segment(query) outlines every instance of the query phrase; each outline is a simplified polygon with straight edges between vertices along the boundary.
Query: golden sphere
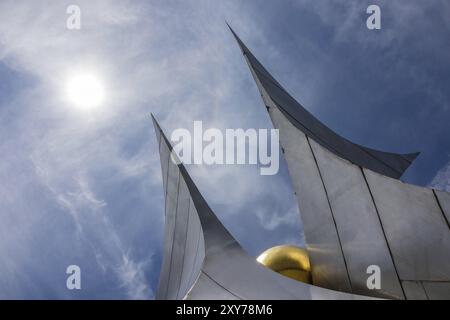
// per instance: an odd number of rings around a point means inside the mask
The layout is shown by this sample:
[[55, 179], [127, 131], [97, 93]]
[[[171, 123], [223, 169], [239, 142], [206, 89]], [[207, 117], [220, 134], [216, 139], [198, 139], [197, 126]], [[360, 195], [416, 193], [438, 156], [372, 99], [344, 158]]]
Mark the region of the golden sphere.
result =
[[266, 267], [276, 272], [292, 279], [306, 283], [311, 283], [311, 270], [308, 253], [305, 249], [299, 247], [288, 245], [279, 245], [271, 248], [263, 252], [257, 259], [257, 261]]

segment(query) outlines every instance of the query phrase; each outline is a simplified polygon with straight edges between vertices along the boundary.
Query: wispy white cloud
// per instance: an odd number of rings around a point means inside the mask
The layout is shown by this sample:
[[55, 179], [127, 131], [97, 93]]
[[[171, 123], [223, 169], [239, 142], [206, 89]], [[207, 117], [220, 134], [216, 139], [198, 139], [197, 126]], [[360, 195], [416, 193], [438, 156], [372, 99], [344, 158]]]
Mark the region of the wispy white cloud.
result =
[[[144, 271], [148, 266], [148, 262], [142, 261], [138, 263], [131, 260], [124, 254], [122, 257], [122, 262], [116, 269], [121, 284], [127, 291], [128, 296], [132, 299], [140, 299], [138, 300], [147, 299], [150, 297], [150, 290], [145, 276]], [[153, 292], [151, 295], [153, 298]]]
[[[299, 220], [299, 215], [298, 211], [297, 206], [291, 207], [291, 209], [284, 213], [280, 212], [275, 213], [266, 211], [265, 208], [258, 208], [256, 214], [259, 219], [261, 224], [268, 230], [273, 230], [277, 228], [281, 225], [295, 225]], [[298, 240], [301, 240], [300, 236]]]
[[[80, 241], [87, 242], [87, 246], [92, 249], [99, 265], [104, 272], [111, 271], [116, 274], [121, 287], [125, 288], [129, 299], [147, 299], [154, 296], [145, 276], [145, 268], [149, 269], [149, 264], [150, 260], [136, 262], [130, 257], [129, 253], [107, 214], [108, 210], [108, 205], [103, 199], [98, 199], [91, 189], [86, 177], [79, 176], [74, 179], [76, 190], [68, 192], [56, 194], [54, 196], [74, 220]], [[49, 186], [52, 192], [56, 190]], [[151, 259], [150, 255], [147, 259]]]

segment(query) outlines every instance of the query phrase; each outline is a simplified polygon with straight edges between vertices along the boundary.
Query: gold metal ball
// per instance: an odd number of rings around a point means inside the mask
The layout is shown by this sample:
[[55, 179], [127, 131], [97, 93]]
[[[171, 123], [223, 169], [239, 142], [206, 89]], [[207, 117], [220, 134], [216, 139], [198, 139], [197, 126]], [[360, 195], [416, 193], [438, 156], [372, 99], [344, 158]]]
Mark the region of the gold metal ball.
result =
[[311, 270], [308, 253], [305, 249], [299, 247], [288, 245], [279, 245], [271, 248], [263, 252], [257, 259], [257, 261], [266, 267], [274, 271], [292, 279], [306, 283], [311, 283]]

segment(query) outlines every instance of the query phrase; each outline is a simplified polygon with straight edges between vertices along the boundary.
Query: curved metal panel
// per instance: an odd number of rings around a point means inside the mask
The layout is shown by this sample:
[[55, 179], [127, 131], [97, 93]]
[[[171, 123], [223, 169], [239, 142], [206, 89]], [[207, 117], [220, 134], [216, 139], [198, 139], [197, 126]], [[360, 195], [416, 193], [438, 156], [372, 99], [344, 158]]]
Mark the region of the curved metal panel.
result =
[[280, 138], [280, 143], [288, 165], [288, 169], [294, 188], [302, 219], [307, 248], [310, 256], [312, 280], [314, 285], [340, 291], [351, 292], [350, 281], [338, 234], [336, 230], [334, 219], [320, 175], [315, 158], [312, 152], [308, 139], [304, 133], [296, 129], [285, 117], [272, 100], [250, 67], [252, 74], [267, 108], [270, 117], [275, 127], [281, 131]]
[[201, 272], [200, 276], [197, 281], [195, 285], [185, 298], [187, 300], [241, 300], [241, 299], [225, 289], [220, 285], [208, 276], [202, 272]]
[[[200, 223], [196, 214], [195, 209], [191, 204], [191, 198], [184, 179], [180, 179], [180, 174], [177, 166], [170, 160], [169, 151], [164, 141], [160, 141], [160, 154], [164, 185], [165, 201], [165, 237], [163, 250], [164, 254], [158, 290], [156, 299], [178, 299], [184, 297], [197, 278], [201, 267], [201, 262], [204, 258], [203, 235]], [[159, 129], [156, 134], [161, 137]]]
[[255, 57], [230, 27], [231, 30], [248, 62], [250, 68], [270, 97], [280, 110], [295, 127], [338, 156], [351, 162], [379, 173], [395, 178], [399, 178], [417, 156], [420, 153], [400, 154], [390, 153], [376, 150], [353, 143], [337, 134], [322, 123], [309, 112], [288, 93], [267, 71], [264, 67]]
[[[253, 258], [247, 255], [240, 245], [219, 221], [202, 196], [183, 165], [176, 166], [169, 160], [167, 176], [167, 183], [166, 202], [175, 204], [166, 207], [166, 234], [163, 263], [158, 298], [165, 299], [323, 299], [371, 299], [367, 297], [349, 294], [322, 288], [299, 282], [283, 276], [262, 266]], [[161, 144], [165, 144], [168, 154], [173, 149], [154, 119], [155, 130], [160, 138]], [[176, 188], [170, 186], [178, 181]], [[198, 219], [192, 219], [195, 215]], [[195, 236], [201, 234], [200, 238]], [[195, 210], [190, 209], [195, 206]]]
[[[328, 197], [329, 202], [336, 222], [336, 228], [340, 236], [342, 248], [346, 260], [353, 293], [375, 296], [386, 298], [405, 299], [398, 277], [397, 272], [393, 263], [380, 221], [364, 176], [360, 168], [343, 159], [339, 158], [312, 140], [310, 143], [315, 156]], [[373, 265], [380, 267], [381, 288], [376, 290], [367, 288], [367, 268]]]
[[186, 231], [186, 240], [183, 254], [184, 256], [184, 262], [183, 269], [180, 276], [181, 282], [177, 296], [177, 299], [183, 299], [186, 294], [190, 289], [199, 275], [204, 258], [204, 245], [203, 234], [196, 210], [194, 205], [190, 199], [188, 222], [188, 228]]
[[284, 155], [288, 164], [288, 168], [296, 194], [303, 224], [307, 247], [310, 256], [313, 284], [323, 287], [346, 292], [351, 292], [351, 287], [347, 271], [346, 264], [341, 247], [339, 236], [336, 230], [334, 219], [315, 159], [306, 136], [291, 125], [277, 108], [269, 108], [269, 113], [274, 124], [280, 131], [280, 143], [284, 150]]
[[398, 180], [383, 176], [364, 168], [364, 173], [366, 177], [382, 222], [389, 245], [401, 280], [444, 281], [450, 281], [450, 231], [446, 221], [432, 190], [404, 183]]

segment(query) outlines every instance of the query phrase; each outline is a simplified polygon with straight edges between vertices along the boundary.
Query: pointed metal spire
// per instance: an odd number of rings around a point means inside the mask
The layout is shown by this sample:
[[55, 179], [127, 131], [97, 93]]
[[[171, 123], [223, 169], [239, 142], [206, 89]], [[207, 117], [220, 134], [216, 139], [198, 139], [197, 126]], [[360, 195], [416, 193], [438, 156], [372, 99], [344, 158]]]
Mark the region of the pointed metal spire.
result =
[[237, 242], [233, 236], [228, 232], [211, 209], [203, 197], [187, 171], [184, 165], [173, 150], [173, 147], [171, 143], [164, 133], [154, 116], [151, 114], [152, 119], [157, 136], [158, 137], [163, 148], [166, 148], [170, 154], [168, 161], [172, 162], [172, 158], [176, 160], [171, 164], [177, 163], [177, 166], [183, 180], [186, 184], [190, 195], [197, 210], [205, 235], [205, 247], [206, 251], [211, 248], [214, 250], [218, 250], [233, 243], [238, 246]]
[[398, 179], [411, 164], [420, 153], [399, 154], [380, 151], [359, 145], [348, 140], [342, 137], [323, 124], [294, 99], [264, 67], [256, 58], [238, 36], [231, 27], [227, 24], [245, 57], [253, 75], [267, 107], [271, 104], [275, 105], [295, 127], [324, 147], [338, 156], [356, 164], [387, 176]]

